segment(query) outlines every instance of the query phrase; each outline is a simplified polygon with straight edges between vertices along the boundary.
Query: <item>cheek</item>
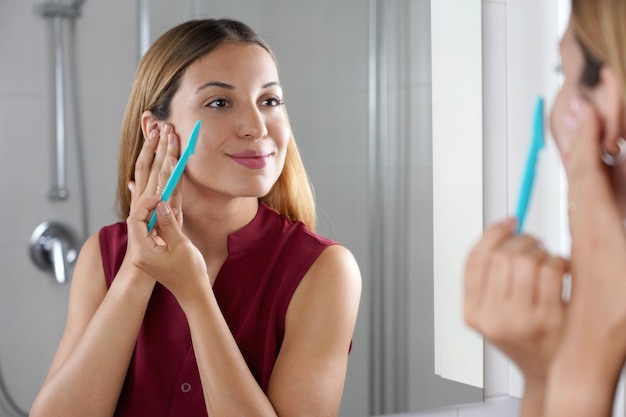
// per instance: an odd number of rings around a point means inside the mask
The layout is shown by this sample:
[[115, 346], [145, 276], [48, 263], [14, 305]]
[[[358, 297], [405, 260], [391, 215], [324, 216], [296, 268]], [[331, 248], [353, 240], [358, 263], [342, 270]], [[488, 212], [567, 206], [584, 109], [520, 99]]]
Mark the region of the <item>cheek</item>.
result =
[[268, 134], [275, 140], [276, 144], [280, 151], [285, 152], [291, 136], [291, 133], [288, 124], [283, 117], [274, 119], [267, 122]]

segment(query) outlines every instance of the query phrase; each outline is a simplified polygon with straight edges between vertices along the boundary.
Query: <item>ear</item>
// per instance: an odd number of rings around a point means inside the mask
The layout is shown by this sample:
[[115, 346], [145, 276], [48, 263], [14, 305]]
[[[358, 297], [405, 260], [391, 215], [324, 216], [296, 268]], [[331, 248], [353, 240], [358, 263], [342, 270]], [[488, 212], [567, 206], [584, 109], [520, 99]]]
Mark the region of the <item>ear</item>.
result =
[[604, 122], [603, 130], [602, 145], [610, 155], [618, 155], [620, 150], [617, 144], [619, 138], [624, 136], [624, 105], [621, 84], [617, 75], [613, 67], [605, 63], [600, 70], [598, 86], [593, 87], [590, 93], [590, 97], [594, 105], [599, 112], [601, 117]]
[[160, 130], [163, 126], [163, 122], [156, 119], [151, 111], [147, 110], [142, 113], [141, 118], [141, 126], [144, 138], [148, 138], [149, 134], [155, 129], [160, 132]]

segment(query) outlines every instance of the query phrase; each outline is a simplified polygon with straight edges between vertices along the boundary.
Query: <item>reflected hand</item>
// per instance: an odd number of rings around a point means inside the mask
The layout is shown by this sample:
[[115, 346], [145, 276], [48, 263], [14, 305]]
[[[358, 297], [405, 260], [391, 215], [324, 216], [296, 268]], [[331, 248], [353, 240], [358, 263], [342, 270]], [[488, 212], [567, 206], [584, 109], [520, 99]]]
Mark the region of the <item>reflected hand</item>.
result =
[[551, 388], [555, 383], [560, 387], [554, 393], [551, 407], [574, 406], [570, 400], [558, 396], [558, 391], [570, 387], [572, 392], [582, 392], [578, 397], [593, 396], [594, 401], [605, 401], [604, 407], [610, 409], [615, 386], [626, 354], [626, 303], [624, 299], [626, 292], [626, 239], [620, 211], [610, 175], [610, 169], [600, 160], [600, 149], [604, 133], [601, 120], [591, 105], [582, 99], [577, 98], [572, 101], [570, 117], [575, 121], [568, 133], [572, 135], [572, 150], [567, 167], [569, 186], [570, 229], [572, 241], [572, 293], [563, 345], [555, 364], [555, 380], [550, 382]]
[[[162, 129], [155, 129], [150, 132], [148, 137], [144, 140], [144, 144], [135, 164], [134, 180], [131, 191], [131, 214], [133, 211], [133, 205], [146, 198], [158, 196], [159, 197], [173, 170], [180, 152], [180, 141], [170, 124], [165, 124]], [[182, 187], [180, 183], [175, 189], [169, 201], [172, 208], [176, 215], [178, 221], [182, 226]]]
[[[128, 219], [129, 236], [132, 232], [137, 238], [134, 242], [134, 247], [132, 260], [133, 264], [151, 276], [169, 290], [176, 298], [181, 305], [195, 296], [203, 293], [204, 289], [210, 291], [210, 283], [204, 257], [183, 232], [168, 203], [150, 199], [143, 200], [137, 217]], [[150, 214], [156, 207], [157, 213], [157, 220], [158, 236], [146, 232]]]
[[[131, 194], [131, 211], [127, 221], [129, 240], [128, 254], [133, 265], [141, 270], [166, 287], [180, 302], [199, 292], [197, 287], [209, 282], [204, 259], [201, 253], [182, 232], [182, 198], [181, 183], [177, 186], [168, 203], [160, 201], [161, 189], [167, 182], [176, 163], [179, 152], [179, 141], [170, 125], [165, 125], [157, 144], [154, 138], [146, 140], [136, 163], [135, 182], [130, 184]], [[157, 225], [148, 235], [147, 227], [150, 216], [157, 208]]]
[[[161, 129], [154, 128], [145, 139], [135, 164], [134, 180], [128, 184], [131, 194], [130, 212], [126, 222], [128, 227], [128, 240], [127, 255], [123, 263], [138, 267], [142, 260], [137, 252], [138, 244], [147, 236], [147, 228], [141, 232], [130, 226], [135, 222], [144, 220], [147, 209], [149, 215], [160, 200], [162, 188], [166, 183], [176, 163], [179, 152], [179, 141], [171, 125], [167, 124]], [[182, 211], [181, 207], [182, 195], [179, 185], [174, 191], [170, 199], [173, 209], [177, 214], [177, 222], [182, 225]], [[164, 245], [163, 239], [159, 235], [159, 231], [156, 227], [148, 236], [155, 245]]]
[[469, 254], [465, 269], [464, 314], [467, 324], [482, 334], [517, 364], [525, 377], [527, 386], [534, 384], [543, 386], [547, 377], [547, 372], [560, 342], [565, 320], [566, 306], [561, 297], [563, 276], [568, 272], [569, 264], [564, 258], [549, 255], [532, 236], [514, 234], [516, 223], [515, 219], [508, 219], [488, 228]]

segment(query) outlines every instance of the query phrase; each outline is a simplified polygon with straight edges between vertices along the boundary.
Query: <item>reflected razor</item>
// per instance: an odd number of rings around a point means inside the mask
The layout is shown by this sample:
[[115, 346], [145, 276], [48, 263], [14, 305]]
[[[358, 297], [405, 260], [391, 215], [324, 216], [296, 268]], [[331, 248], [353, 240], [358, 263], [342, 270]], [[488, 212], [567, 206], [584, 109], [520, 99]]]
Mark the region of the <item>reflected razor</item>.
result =
[[[180, 158], [174, 168], [163, 190], [160, 201], [167, 202], [170, 198], [182, 175], [189, 157], [194, 153], [198, 135], [202, 122], [198, 119], [192, 131], [187, 144]], [[156, 210], [153, 210], [148, 226], [148, 233], [150, 233], [154, 227], [157, 219], [156, 214]]]
[[518, 221], [516, 233], [520, 233], [522, 231], [529, 205], [535, 178], [536, 169], [539, 153], [545, 147], [544, 132], [544, 101], [542, 97], [539, 97], [536, 103], [533, 124], [532, 137], [528, 153], [525, 167], [520, 188], [516, 213], [516, 217]]

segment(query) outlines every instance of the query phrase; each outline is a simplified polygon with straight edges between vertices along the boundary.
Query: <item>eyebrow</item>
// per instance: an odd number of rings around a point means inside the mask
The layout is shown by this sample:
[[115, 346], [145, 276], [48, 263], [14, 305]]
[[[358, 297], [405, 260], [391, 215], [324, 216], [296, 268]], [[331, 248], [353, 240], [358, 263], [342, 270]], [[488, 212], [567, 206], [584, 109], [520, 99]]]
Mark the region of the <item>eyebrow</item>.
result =
[[[235, 86], [224, 82], [218, 81], [210, 81], [197, 88], [196, 93], [197, 94], [202, 90], [211, 87], [217, 87], [226, 89], [230, 90], [234, 90]], [[276, 86], [280, 88], [280, 84], [276, 81], [271, 81], [266, 83], [261, 86], [264, 89]]]

